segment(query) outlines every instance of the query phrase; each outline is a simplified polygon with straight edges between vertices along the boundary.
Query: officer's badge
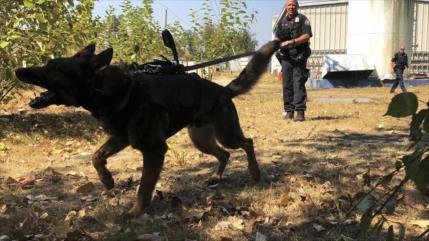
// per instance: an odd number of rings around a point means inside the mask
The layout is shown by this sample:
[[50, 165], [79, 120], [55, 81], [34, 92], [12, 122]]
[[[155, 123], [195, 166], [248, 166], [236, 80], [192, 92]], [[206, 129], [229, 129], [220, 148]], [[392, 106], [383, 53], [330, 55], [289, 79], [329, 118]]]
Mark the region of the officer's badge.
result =
[[300, 21], [298, 16], [297, 18], [296, 16], [295, 21], [297, 23]]
[[306, 19], [304, 24], [308, 26], [310, 26], [310, 22], [307, 18], [307, 21]]

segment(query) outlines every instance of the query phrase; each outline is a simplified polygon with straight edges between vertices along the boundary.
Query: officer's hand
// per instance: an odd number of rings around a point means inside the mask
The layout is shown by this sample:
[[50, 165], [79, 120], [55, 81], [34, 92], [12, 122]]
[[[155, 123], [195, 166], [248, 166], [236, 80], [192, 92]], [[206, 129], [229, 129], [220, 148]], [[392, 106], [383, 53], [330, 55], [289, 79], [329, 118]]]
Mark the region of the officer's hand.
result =
[[288, 48], [288, 47], [293, 45], [293, 41], [289, 40], [282, 42], [281, 47], [282, 48]]

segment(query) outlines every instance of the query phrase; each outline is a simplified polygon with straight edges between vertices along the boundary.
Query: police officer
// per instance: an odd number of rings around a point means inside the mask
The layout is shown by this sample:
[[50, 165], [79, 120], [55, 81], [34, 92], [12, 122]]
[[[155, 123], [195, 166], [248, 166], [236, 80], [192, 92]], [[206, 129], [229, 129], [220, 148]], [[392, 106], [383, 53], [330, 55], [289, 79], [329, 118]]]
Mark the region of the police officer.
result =
[[[280, 62], [282, 67], [284, 112], [283, 117], [287, 119], [292, 119], [295, 121], [305, 121], [305, 116], [307, 96], [305, 84], [308, 78], [309, 70], [306, 68], [307, 60], [311, 53], [309, 45], [309, 40], [312, 36], [312, 33], [310, 23], [306, 16], [299, 14], [297, 10], [299, 5], [297, 0], [287, 0], [285, 7], [287, 14], [278, 23], [275, 33], [275, 38], [281, 41], [281, 49], [276, 55]], [[298, 114], [294, 118], [294, 111]]]
[[398, 83], [402, 91], [403, 92], [407, 92], [407, 91], [404, 85], [403, 78], [403, 74], [405, 67], [408, 68], [408, 58], [406, 53], [405, 52], [405, 47], [401, 46], [399, 50], [399, 52], [395, 53], [395, 54], [391, 61], [395, 64], [393, 70], [395, 71], [396, 77], [395, 81], [394, 81], [390, 91], [390, 93], [394, 93], [398, 85]]

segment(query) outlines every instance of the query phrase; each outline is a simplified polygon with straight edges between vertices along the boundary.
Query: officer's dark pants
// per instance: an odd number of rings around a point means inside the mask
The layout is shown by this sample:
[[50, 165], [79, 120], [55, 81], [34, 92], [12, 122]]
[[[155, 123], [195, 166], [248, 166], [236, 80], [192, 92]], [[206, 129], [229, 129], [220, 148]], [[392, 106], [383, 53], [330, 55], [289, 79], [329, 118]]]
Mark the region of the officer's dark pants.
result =
[[308, 71], [306, 68], [306, 60], [298, 62], [284, 59], [281, 61], [282, 69], [283, 89], [283, 93], [284, 109], [286, 112], [299, 111], [306, 111], [307, 94], [305, 84], [307, 80], [308, 76]]
[[401, 87], [402, 92], [407, 92], [407, 91], [404, 85], [403, 76], [404, 68], [394, 68], [395, 74], [396, 74], [396, 78], [391, 88], [391, 92], [393, 92], [397, 87], [399, 83], [400, 89]]

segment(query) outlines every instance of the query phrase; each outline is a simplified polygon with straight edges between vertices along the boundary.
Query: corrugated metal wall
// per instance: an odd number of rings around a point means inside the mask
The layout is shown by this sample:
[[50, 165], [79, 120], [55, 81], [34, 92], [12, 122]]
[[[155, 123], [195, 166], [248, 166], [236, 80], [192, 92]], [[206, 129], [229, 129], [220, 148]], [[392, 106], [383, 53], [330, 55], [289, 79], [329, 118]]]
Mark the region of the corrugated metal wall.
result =
[[339, 4], [333, 4], [318, 6], [303, 6], [298, 10], [308, 18], [309, 18], [312, 27], [313, 33], [313, 37], [311, 40], [311, 46], [313, 50], [337, 50], [346, 49], [347, 27], [347, 19], [348, 3], [341, 3]]
[[429, 2], [425, 1], [417, 1], [415, 8], [415, 19], [413, 47], [413, 51], [412, 55], [411, 60], [410, 72], [414, 74], [429, 74]]
[[414, 38], [415, 43], [415, 49], [413, 49], [417, 52], [428, 52], [429, 50], [429, 2], [417, 2], [416, 5], [416, 22]]
[[321, 69], [323, 65], [323, 56], [326, 54], [346, 54], [347, 32], [347, 23], [348, 3], [335, 3], [331, 4], [312, 6], [301, 6], [299, 12], [305, 15], [310, 21], [313, 33], [312, 39], [310, 40], [311, 44], [312, 54], [308, 61], [308, 68], [310, 69], [312, 78], [321, 78]]

